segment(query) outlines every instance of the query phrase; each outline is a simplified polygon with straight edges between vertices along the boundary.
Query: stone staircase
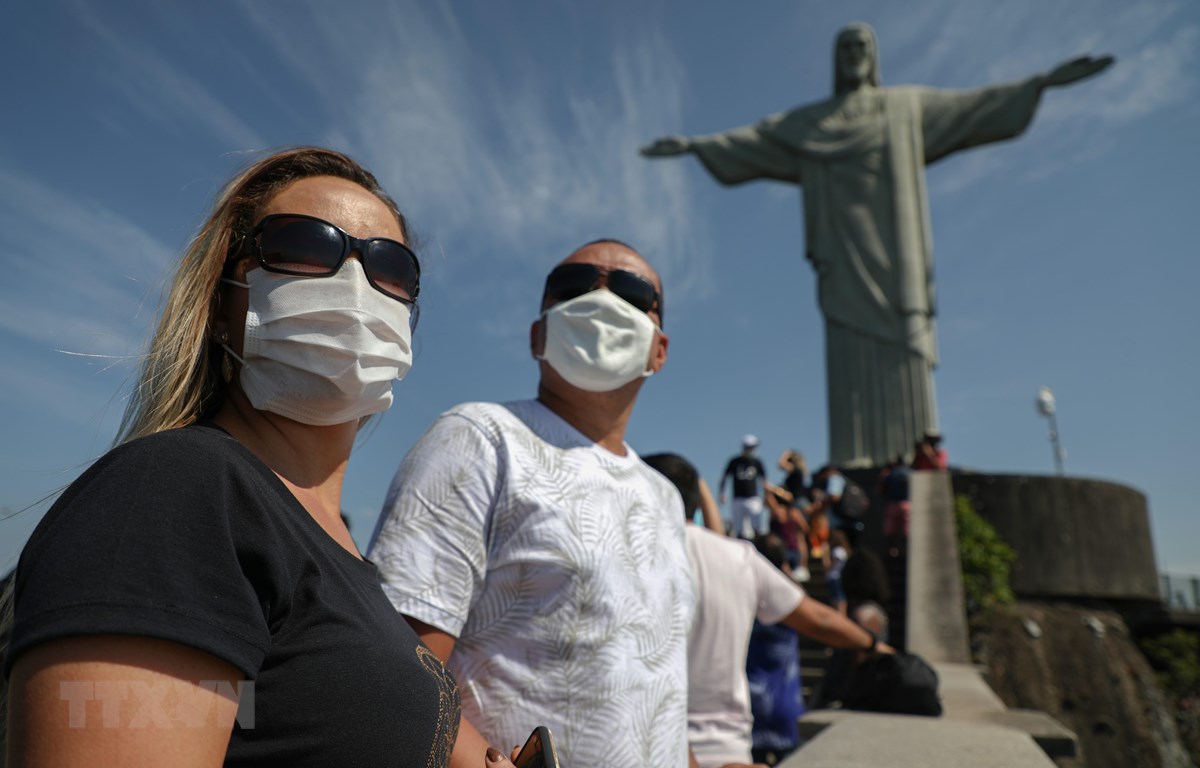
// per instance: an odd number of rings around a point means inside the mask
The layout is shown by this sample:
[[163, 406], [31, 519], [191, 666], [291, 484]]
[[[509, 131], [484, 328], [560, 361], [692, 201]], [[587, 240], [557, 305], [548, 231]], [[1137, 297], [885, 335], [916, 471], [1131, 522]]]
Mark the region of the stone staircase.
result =
[[[905, 650], [907, 626], [908, 548], [907, 541], [900, 545], [894, 555], [890, 552], [882, 535], [884, 500], [877, 492], [879, 481], [879, 470], [850, 470], [845, 473], [871, 497], [871, 503], [863, 519], [864, 528], [857, 543], [858, 548], [866, 549], [878, 555], [883, 564], [891, 593], [891, 601], [884, 607], [889, 616], [888, 642], [899, 650]], [[806, 705], [811, 708], [824, 677], [830, 653], [829, 648], [801, 636], [799, 642], [803, 688]], [[808, 565], [812, 579], [802, 585], [809, 596], [831, 605], [823, 564], [820, 559], [810, 557]]]
[[[907, 545], [905, 544], [893, 555], [885, 550], [877, 552], [883, 563], [891, 591], [891, 601], [884, 607], [889, 616], [889, 643], [901, 651], [905, 649], [906, 623], [907, 564]], [[806, 706], [811, 709], [824, 678], [831, 651], [827, 646], [800, 635], [798, 643], [800, 654], [803, 693]], [[808, 566], [811, 576], [810, 580], [802, 585], [809, 598], [818, 600], [832, 606], [823, 563], [819, 558], [810, 558]]]
[[[827, 646], [798, 634], [803, 695], [806, 706], [811, 708], [819, 685], [823, 680], [829, 656]], [[807, 595], [806, 599], [815, 599], [830, 605], [829, 590], [826, 580], [824, 565], [820, 558], [809, 557], [808, 567], [811, 575], [810, 581], [801, 584]]]

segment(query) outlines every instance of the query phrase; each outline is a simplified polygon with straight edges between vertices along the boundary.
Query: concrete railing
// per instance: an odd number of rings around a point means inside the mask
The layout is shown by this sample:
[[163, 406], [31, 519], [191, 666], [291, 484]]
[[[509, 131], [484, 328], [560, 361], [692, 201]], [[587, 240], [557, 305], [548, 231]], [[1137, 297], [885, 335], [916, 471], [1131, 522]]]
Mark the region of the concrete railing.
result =
[[969, 641], [961, 567], [959, 560], [954, 502], [948, 474], [943, 472], [914, 472], [910, 482], [910, 497], [913, 509], [910, 525], [908, 572], [906, 648], [933, 663], [970, 664]]
[[940, 718], [874, 714], [835, 710], [813, 711], [801, 719], [801, 733], [810, 739], [803, 747], [779, 765], [783, 768], [846, 768], [970, 766], [977, 768], [1049, 768], [1055, 765], [1049, 757], [1074, 756], [1078, 742], [1071, 732], [1042, 712], [1008, 710], [969, 661], [968, 638], [954, 512], [953, 491], [948, 473], [915, 472], [909, 489], [912, 502], [908, 564], [907, 648], [928, 660], [937, 672], [944, 713]]

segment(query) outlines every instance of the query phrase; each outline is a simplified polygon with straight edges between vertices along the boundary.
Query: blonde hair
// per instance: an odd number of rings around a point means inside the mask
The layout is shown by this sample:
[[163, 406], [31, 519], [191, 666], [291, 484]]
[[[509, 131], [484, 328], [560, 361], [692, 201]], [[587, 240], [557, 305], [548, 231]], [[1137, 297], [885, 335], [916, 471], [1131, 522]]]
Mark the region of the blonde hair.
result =
[[250, 165], [229, 182], [216, 200], [212, 213], [186, 250], [175, 273], [158, 325], [149, 343], [113, 445], [162, 431], [185, 426], [213, 415], [224, 401], [227, 386], [221, 374], [222, 346], [212, 338], [212, 324], [220, 303], [220, 280], [232, 251], [255, 226], [266, 203], [285, 187], [298, 180], [318, 176], [331, 176], [355, 182], [386, 203], [396, 216], [405, 239], [410, 240], [406, 219], [372, 174], [343, 153], [315, 147], [299, 147], [275, 153]]

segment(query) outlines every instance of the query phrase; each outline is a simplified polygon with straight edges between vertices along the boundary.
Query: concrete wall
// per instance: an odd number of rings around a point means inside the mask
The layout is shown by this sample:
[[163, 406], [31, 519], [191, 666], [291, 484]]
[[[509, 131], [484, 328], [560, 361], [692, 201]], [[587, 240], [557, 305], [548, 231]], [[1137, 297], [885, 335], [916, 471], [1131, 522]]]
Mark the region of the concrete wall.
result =
[[977, 510], [1017, 553], [1010, 583], [1019, 598], [1085, 598], [1160, 601], [1158, 578], [1145, 495], [1132, 488], [1106, 481], [1048, 476], [991, 475], [957, 472], [953, 474], [954, 493], [970, 496]]

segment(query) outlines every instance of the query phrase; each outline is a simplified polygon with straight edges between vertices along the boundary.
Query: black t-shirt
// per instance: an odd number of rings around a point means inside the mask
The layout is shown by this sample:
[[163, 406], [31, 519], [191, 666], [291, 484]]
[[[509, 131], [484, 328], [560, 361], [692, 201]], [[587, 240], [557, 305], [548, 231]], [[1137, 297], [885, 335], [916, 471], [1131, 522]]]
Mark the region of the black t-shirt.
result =
[[22, 652], [39, 643], [68, 636], [118, 634], [154, 637], [188, 645], [228, 661], [253, 681], [253, 727], [244, 727], [242, 711], [229, 742], [225, 765], [447, 766], [460, 718], [459, 692], [451, 676], [387, 601], [374, 565], [354, 557], [328, 536], [275, 475], [235, 439], [213, 426], [195, 426], [156, 434], [113, 449], [70, 486], [42, 520], [21, 555], [16, 577], [15, 620], [4, 675]]
[[744, 455], [738, 455], [729, 461], [725, 470], [722, 481], [723, 486], [724, 478], [733, 475], [733, 494], [735, 498], [744, 498], [757, 496], [759, 492], [757, 482], [759, 478], [765, 476], [764, 468], [760, 460], [756, 457], [748, 458]]
[[783, 482], [783, 486], [793, 495], [793, 504], [800, 504], [809, 494], [807, 478], [804, 471], [797, 469], [792, 469], [786, 476]]

